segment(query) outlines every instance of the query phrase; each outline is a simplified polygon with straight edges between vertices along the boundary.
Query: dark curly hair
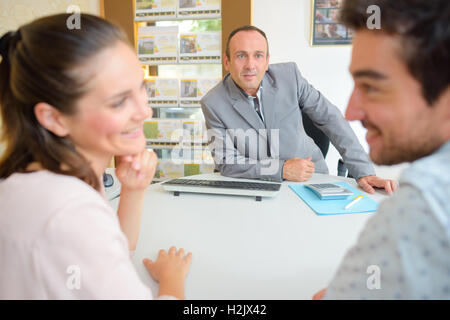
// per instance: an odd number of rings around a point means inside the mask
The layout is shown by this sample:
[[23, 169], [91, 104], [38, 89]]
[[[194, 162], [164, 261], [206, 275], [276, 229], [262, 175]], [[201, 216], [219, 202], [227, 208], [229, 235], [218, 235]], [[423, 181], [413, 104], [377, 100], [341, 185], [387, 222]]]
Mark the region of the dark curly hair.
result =
[[374, 5], [380, 7], [381, 19], [381, 29], [374, 32], [383, 32], [387, 34], [399, 36], [402, 49], [399, 53], [411, 74], [422, 86], [422, 93], [427, 102], [432, 105], [446, 89], [450, 82], [450, 0], [345, 0], [340, 15], [340, 21], [348, 27], [357, 31], [367, 28], [366, 24], [369, 15], [366, 11], [369, 6]]

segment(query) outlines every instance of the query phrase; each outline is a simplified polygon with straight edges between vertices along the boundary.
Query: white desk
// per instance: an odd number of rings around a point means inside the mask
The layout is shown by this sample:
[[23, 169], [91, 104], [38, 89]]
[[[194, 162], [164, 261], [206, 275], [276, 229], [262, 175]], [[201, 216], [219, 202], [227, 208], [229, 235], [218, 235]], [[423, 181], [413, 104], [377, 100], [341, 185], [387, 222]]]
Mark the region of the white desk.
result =
[[[186, 281], [186, 299], [311, 299], [312, 295], [326, 286], [336, 271], [345, 253], [356, 241], [359, 233], [372, 213], [329, 216], [317, 216], [288, 186], [291, 182], [284, 182], [278, 196], [274, 198], [265, 198], [260, 202], [251, 197], [183, 193], [178, 196], [164, 190], [160, 184], [153, 184], [148, 189], [144, 207], [139, 242], [133, 260], [137, 270], [143, 281], [151, 288], [156, 297], [158, 285], [152, 280], [142, 263], [144, 256], [155, 260], [160, 249], [168, 249], [173, 245], [192, 252], [193, 256], [190, 272]], [[351, 185], [356, 186], [356, 182], [352, 179], [320, 174], [315, 174], [307, 183], [328, 182], [347, 180]], [[192, 176], [198, 179], [230, 179], [216, 174]], [[384, 192], [378, 192], [372, 198], [378, 202], [386, 197]], [[117, 209], [118, 198], [110, 202]]]

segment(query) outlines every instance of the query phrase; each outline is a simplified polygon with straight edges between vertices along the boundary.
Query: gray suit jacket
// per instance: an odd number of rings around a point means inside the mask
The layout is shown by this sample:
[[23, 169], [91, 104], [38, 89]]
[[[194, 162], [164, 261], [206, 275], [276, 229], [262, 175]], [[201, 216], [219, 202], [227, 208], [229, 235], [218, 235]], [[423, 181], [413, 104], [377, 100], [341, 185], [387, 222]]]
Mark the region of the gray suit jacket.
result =
[[248, 178], [256, 178], [274, 181], [282, 181], [282, 169], [285, 161], [291, 158], [306, 158], [310, 155], [315, 165], [315, 172], [328, 174], [328, 169], [320, 149], [305, 132], [302, 122], [302, 112], [306, 113], [318, 128], [325, 133], [341, 155], [350, 174], [357, 179], [361, 177], [374, 174], [374, 169], [368, 156], [360, 144], [356, 136], [338, 108], [332, 104], [318, 91], [311, 86], [301, 75], [295, 63], [271, 64], [262, 81], [262, 94], [261, 98], [265, 123], [260, 119], [252, 105], [228, 73], [221, 82], [209, 91], [201, 101], [202, 110], [204, 115], [211, 149], [217, 168], [225, 176]]

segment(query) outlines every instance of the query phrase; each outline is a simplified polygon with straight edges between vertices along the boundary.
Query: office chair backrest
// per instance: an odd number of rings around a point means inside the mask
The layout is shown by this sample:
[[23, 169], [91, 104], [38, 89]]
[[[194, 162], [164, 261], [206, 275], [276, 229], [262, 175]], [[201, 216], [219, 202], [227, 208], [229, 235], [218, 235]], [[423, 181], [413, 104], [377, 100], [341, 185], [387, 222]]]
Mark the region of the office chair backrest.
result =
[[317, 128], [307, 114], [302, 112], [303, 124], [306, 134], [313, 139], [315, 143], [320, 149], [322, 153], [324, 158], [325, 158], [329, 149], [330, 140], [329, 139], [321, 130]]

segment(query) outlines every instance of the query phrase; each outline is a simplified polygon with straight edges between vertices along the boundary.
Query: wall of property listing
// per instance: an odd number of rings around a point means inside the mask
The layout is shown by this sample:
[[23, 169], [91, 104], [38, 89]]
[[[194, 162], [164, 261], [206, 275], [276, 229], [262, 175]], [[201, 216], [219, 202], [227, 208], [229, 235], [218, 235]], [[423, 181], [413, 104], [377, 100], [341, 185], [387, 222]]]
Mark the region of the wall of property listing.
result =
[[221, 66], [221, 0], [192, 1], [188, 0], [135, 0], [134, 4], [135, 48], [145, 72], [148, 97], [148, 106], [153, 109], [153, 117], [145, 122], [144, 133], [147, 139], [147, 147], [154, 150], [158, 156], [158, 165], [154, 181], [158, 181], [196, 174], [209, 173], [214, 172], [214, 162], [208, 149], [206, 130], [199, 100], [220, 81], [222, 75]]

